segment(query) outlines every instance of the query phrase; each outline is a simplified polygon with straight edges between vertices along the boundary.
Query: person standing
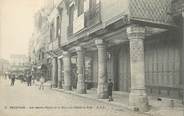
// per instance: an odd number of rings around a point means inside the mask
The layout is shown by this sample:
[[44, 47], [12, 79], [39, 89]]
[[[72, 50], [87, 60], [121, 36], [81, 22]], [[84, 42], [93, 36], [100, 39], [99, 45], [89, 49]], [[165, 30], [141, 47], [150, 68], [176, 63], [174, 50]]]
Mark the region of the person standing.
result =
[[39, 88], [40, 90], [44, 90], [44, 89], [45, 77], [44, 79], [43, 75], [41, 75], [40, 82], [40, 87]]
[[111, 80], [112, 79], [109, 79], [108, 84], [108, 93], [109, 101], [113, 101], [112, 94], [113, 84]]
[[14, 86], [15, 80], [15, 75], [14, 73], [11, 77], [11, 86]]
[[31, 86], [32, 78], [31, 72], [30, 74], [29, 72], [27, 79], [28, 86]]

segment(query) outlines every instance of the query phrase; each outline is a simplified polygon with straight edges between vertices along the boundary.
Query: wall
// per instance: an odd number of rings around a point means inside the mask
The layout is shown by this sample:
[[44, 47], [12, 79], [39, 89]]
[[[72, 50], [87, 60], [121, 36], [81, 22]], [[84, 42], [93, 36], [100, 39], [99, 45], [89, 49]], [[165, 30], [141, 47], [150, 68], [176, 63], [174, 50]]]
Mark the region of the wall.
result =
[[170, 97], [178, 98], [179, 96], [180, 76], [180, 58], [179, 41], [177, 38], [177, 36], [170, 32], [167, 33], [162, 33], [162, 35], [157, 35], [153, 36], [146, 40], [145, 41], [145, 71], [146, 83], [148, 91], [148, 93], [155, 95], [157, 95], [167, 97], [169, 96]]
[[119, 74], [118, 76], [119, 84], [118, 82], [119, 88], [120, 91], [124, 91], [128, 92], [130, 89], [130, 83], [131, 79], [130, 74], [130, 59], [129, 52], [129, 48], [128, 44], [123, 44], [119, 51], [118, 62], [119, 60], [118, 64], [118, 68], [119, 72], [118, 70]]

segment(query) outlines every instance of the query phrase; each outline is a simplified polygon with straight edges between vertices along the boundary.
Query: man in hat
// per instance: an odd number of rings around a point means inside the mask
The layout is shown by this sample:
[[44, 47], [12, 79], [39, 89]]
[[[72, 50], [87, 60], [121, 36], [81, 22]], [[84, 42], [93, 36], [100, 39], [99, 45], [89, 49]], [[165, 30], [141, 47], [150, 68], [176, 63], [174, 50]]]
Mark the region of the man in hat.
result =
[[14, 86], [15, 80], [15, 74], [12, 74], [11, 77], [11, 86]]
[[112, 79], [109, 79], [108, 84], [108, 93], [109, 101], [113, 101], [112, 94], [113, 84], [111, 80]]

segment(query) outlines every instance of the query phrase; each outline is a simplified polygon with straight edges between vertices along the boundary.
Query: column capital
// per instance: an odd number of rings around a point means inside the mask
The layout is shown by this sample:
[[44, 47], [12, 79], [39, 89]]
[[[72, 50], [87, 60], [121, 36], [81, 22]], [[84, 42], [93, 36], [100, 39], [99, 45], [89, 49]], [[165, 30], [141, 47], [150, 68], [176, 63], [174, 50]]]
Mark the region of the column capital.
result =
[[84, 49], [80, 46], [76, 46], [78, 47], [75, 47], [75, 50], [78, 52], [83, 50]]
[[128, 39], [144, 39], [145, 37], [146, 30], [145, 27], [140, 26], [136, 25], [131, 25], [133, 26], [127, 27], [127, 31]]
[[97, 47], [98, 48], [104, 48], [105, 47], [105, 43], [104, 43], [103, 39], [98, 39], [94, 41], [96, 42], [95, 43]]
[[95, 44], [98, 45], [103, 45], [104, 43], [103, 39], [97, 39], [96, 41], [95, 39]]
[[70, 56], [70, 53], [67, 51], [63, 51], [63, 55], [64, 57], [69, 56]]

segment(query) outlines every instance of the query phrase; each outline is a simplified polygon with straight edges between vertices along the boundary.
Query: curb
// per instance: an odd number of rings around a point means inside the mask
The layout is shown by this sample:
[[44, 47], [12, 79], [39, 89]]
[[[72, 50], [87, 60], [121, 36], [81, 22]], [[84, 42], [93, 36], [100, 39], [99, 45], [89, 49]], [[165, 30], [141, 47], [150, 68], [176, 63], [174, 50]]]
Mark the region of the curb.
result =
[[[80, 97], [94, 101], [94, 100], [99, 102], [104, 103], [108, 105], [111, 105], [115, 107], [119, 107], [123, 109], [124, 110], [125, 110], [133, 112], [130, 108], [129, 110], [129, 107], [127, 105], [115, 103], [106, 101], [104, 101], [108, 99], [97, 99], [96, 97], [96, 99], [92, 97], [86, 96], [84, 95], [86, 94], [80, 94], [76, 93], [73, 91], [64, 91], [63, 89], [51, 88], [51, 90], [52, 90], [65, 93], [66, 94], [73, 95], [79, 97]], [[146, 113], [141, 113], [144, 114]], [[138, 111], [137, 113], [139, 113]]]
[[74, 95], [75, 96], [84, 98], [90, 100], [95, 101], [93, 100], [100, 102], [100, 103], [104, 103], [108, 105], [111, 105], [115, 107], [119, 107], [125, 111], [128, 111], [140, 114], [142, 114], [150, 116], [158, 116], [158, 114], [155, 115], [151, 112], [150, 111], [146, 112], [138, 112], [134, 111], [128, 107], [128, 106], [124, 104], [116, 103], [106, 101], [104, 101], [108, 99], [98, 99], [93, 97], [85, 96], [85, 94], [80, 94], [76, 93], [73, 91], [65, 91], [62, 89], [54, 88], [50, 88], [50, 89], [55, 91], [64, 93], [65, 94]]

